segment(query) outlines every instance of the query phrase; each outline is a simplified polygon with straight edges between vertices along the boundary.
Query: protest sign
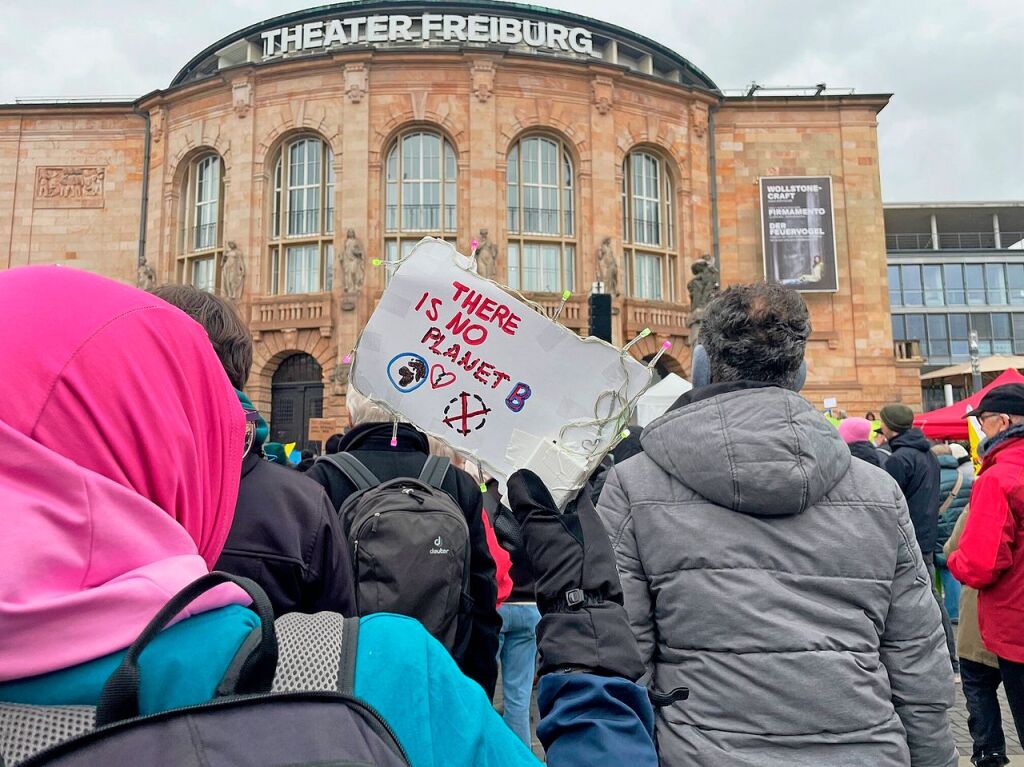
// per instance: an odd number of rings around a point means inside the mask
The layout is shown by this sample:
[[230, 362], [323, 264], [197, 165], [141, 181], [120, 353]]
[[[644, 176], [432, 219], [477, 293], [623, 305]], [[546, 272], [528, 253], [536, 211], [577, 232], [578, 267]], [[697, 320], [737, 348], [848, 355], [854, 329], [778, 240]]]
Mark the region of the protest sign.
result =
[[343, 433], [345, 427], [345, 423], [343, 418], [310, 418], [307, 435], [307, 440], [324, 443], [331, 435]]
[[449, 243], [426, 237], [399, 265], [359, 338], [349, 379], [359, 392], [475, 461], [502, 485], [515, 469], [530, 468], [545, 481], [557, 503], [564, 506], [620, 436], [637, 398], [651, 382], [651, 371], [624, 351], [597, 339], [582, 339], [498, 285], [473, 273], [471, 260], [457, 253]]
[[831, 177], [761, 177], [760, 184], [762, 231], [762, 247], [766, 280], [780, 283], [803, 292], [835, 292], [838, 288]]

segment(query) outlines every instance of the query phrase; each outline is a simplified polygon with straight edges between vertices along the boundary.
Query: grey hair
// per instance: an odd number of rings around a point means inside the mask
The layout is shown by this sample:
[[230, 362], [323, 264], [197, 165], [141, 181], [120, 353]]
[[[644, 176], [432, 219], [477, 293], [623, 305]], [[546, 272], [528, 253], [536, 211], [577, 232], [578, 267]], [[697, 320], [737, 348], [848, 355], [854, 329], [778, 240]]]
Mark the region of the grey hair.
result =
[[707, 305], [699, 333], [699, 340], [707, 352], [711, 370], [711, 379], [714, 383], [748, 380], [790, 387], [794, 386], [805, 353], [806, 343], [811, 331], [811, 325], [807, 307], [799, 293], [777, 284], [763, 282], [729, 287]]
[[[397, 419], [390, 412], [370, 400], [361, 393], [350, 383], [346, 395], [346, 406], [349, 412], [352, 426], [356, 426], [365, 423], [391, 422]], [[400, 422], [405, 419], [398, 418]]]

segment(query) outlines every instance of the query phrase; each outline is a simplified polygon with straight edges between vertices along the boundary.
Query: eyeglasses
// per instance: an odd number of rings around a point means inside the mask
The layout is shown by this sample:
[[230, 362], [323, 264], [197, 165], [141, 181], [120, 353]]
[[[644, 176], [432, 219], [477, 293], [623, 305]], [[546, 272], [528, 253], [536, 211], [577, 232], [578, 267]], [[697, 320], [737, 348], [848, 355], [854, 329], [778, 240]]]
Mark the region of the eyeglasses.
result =
[[979, 423], [983, 423], [987, 419], [994, 416], [999, 416], [1003, 414], [991, 412], [983, 412], [975, 416]]

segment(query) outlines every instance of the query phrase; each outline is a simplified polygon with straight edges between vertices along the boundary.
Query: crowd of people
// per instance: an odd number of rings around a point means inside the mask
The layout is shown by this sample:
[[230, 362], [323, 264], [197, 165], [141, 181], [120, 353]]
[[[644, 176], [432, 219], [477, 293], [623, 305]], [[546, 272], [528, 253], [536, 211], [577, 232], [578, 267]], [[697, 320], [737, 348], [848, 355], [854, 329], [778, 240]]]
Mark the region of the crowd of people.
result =
[[[782, 286], [762, 283], [729, 287], [706, 308], [692, 368], [693, 387], [660, 418], [622, 442], [563, 511], [536, 475], [522, 469], [507, 479], [505, 497], [453, 451], [349, 389], [350, 428], [294, 467], [268, 438], [268, 424], [244, 391], [254, 354], [250, 334], [229, 300], [186, 286], [162, 286], [150, 293], [62, 267], [28, 267], [0, 273], [0, 371], [0, 520], [0, 765], [85, 755], [82, 765], [128, 748], [132, 729], [190, 721], [182, 748], [206, 748], [199, 716], [222, 717], [217, 701], [243, 701], [261, 731], [302, 732], [284, 713], [300, 691], [334, 690], [370, 708], [374, 719], [338, 719], [339, 738], [304, 737], [302, 757], [261, 747], [255, 764], [338, 763], [437, 765], [530, 765], [534, 730], [551, 765], [847, 765], [952, 767], [959, 759], [949, 722], [957, 674], [967, 702], [976, 766], [1008, 763], [996, 689], [1004, 687], [1019, 735], [1024, 727], [1024, 529], [1024, 387], [1010, 384], [987, 393], [975, 413], [985, 435], [979, 476], [962, 444], [931, 444], [902, 404], [833, 425], [800, 396], [811, 320], [801, 296]], [[530, 722], [534, 687], [541, 720]], [[69, 710], [91, 712], [72, 727]], [[500, 674], [502, 715], [493, 708]]]

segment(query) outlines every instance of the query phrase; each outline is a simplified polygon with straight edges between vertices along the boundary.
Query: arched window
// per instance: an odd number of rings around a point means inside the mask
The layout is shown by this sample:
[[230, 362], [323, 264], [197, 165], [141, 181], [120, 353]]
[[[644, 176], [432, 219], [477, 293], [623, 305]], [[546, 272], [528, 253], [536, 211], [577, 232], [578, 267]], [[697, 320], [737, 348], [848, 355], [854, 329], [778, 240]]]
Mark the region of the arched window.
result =
[[385, 171], [385, 258], [389, 261], [396, 261], [405, 256], [422, 237], [429, 235], [439, 238], [454, 240], [457, 226], [457, 165], [455, 151], [450, 142], [438, 133], [417, 130], [400, 135], [387, 152]]
[[301, 136], [285, 143], [275, 157], [271, 206], [269, 266], [269, 294], [312, 293], [331, 290], [333, 277], [334, 192], [335, 176], [332, 151], [325, 141], [313, 136]]
[[189, 284], [201, 289], [213, 291], [219, 287], [219, 267], [222, 253], [223, 165], [220, 156], [211, 152], [199, 156], [187, 165], [181, 186], [179, 222], [177, 279], [180, 283]]
[[622, 209], [624, 226], [623, 239], [628, 291], [634, 298], [674, 301], [676, 274], [676, 246], [672, 179], [663, 161], [655, 155], [645, 151], [633, 151], [627, 157], [623, 166]]
[[561, 140], [544, 136], [530, 136], [517, 141], [509, 151], [507, 164], [508, 260], [508, 283], [510, 287], [528, 292], [544, 292], [559, 293], [566, 289], [573, 290], [575, 270], [575, 181], [571, 155]]

